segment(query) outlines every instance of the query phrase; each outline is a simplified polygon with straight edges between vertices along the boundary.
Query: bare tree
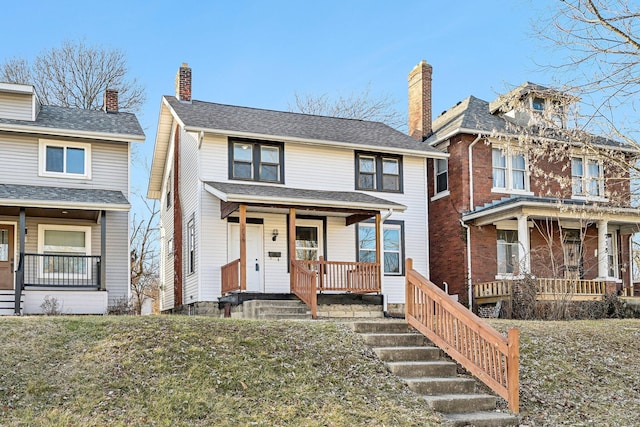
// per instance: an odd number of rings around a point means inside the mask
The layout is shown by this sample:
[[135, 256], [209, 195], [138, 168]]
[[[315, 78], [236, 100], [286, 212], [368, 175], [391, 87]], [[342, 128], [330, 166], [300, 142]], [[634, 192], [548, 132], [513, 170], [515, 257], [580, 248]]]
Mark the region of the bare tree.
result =
[[376, 97], [371, 94], [371, 88], [368, 84], [364, 91], [360, 93], [353, 93], [347, 96], [339, 95], [336, 99], [326, 94], [318, 95], [302, 95], [295, 92], [295, 101], [294, 105], [289, 105], [289, 111], [316, 115], [320, 115], [381, 122], [397, 129], [401, 129], [406, 128], [406, 119], [393, 107], [397, 102], [387, 95]]
[[140, 314], [145, 301], [149, 299], [158, 300], [159, 280], [158, 273], [159, 269], [158, 242], [159, 232], [157, 222], [159, 211], [157, 201], [150, 202], [142, 198], [146, 211], [140, 219], [134, 214], [131, 226], [130, 246], [131, 282], [130, 286], [131, 292], [132, 308], [136, 314]]
[[0, 81], [34, 85], [40, 99], [44, 104], [87, 109], [99, 109], [103, 107], [103, 94], [106, 89], [114, 89], [118, 91], [119, 110], [135, 112], [140, 110], [145, 100], [145, 91], [135, 78], [130, 78], [125, 53], [118, 49], [109, 49], [99, 46], [88, 45], [82, 41], [66, 41], [60, 46], [41, 52], [31, 64], [25, 58], [11, 58], [0, 64]]

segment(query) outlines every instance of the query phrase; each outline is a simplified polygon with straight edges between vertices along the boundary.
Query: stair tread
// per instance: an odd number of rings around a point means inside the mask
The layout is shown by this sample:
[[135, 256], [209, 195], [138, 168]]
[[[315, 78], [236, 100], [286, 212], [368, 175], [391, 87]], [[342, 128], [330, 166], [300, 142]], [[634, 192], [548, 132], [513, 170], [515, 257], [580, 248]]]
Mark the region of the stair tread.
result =
[[427, 395], [422, 395], [421, 397], [427, 400], [437, 401], [444, 400], [475, 400], [492, 399], [496, 399], [496, 397], [492, 395], [487, 394], [475, 393], [465, 394], [458, 393], [454, 394], [449, 394]]
[[434, 377], [428, 376], [426, 377], [405, 377], [402, 379], [406, 382], [435, 382], [439, 381], [462, 382], [471, 382], [475, 383], [474, 379], [462, 377], [445, 377], [447, 376], [439, 377]]
[[386, 362], [387, 364], [395, 366], [414, 366], [437, 365], [455, 365], [455, 363], [447, 360], [437, 359], [439, 360], [429, 360], [407, 361], [402, 361]]
[[458, 420], [489, 420], [499, 418], [512, 419], [516, 420], [519, 418], [515, 415], [507, 412], [491, 411], [476, 411], [478, 412], [458, 413], [443, 414], [443, 417], [447, 419]]
[[425, 345], [416, 345], [412, 346], [380, 346], [372, 347], [372, 350], [396, 350], [400, 351], [409, 350], [423, 349], [426, 351], [430, 351], [434, 349], [439, 350], [441, 350], [439, 348], [435, 346]]

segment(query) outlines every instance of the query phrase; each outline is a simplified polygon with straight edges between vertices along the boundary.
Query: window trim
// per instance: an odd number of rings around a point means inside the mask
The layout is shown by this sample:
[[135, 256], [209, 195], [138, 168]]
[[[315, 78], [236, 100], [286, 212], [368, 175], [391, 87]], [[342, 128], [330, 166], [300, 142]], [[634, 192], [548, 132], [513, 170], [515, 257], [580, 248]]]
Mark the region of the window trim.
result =
[[[259, 182], [285, 184], [285, 167], [284, 142], [273, 141], [242, 138], [228, 138], [228, 180]], [[234, 146], [239, 143], [251, 145], [252, 149], [251, 172], [251, 178], [234, 177], [234, 166], [235, 162], [234, 155]], [[274, 163], [261, 162], [261, 146], [275, 147], [278, 149], [279, 159], [279, 180], [268, 180], [260, 179], [260, 169], [262, 164], [274, 165]]]
[[[76, 179], [91, 179], [91, 157], [91, 144], [65, 141], [60, 141], [45, 139], [39, 139], [39, 170], [38, 175], [45, 177], [65, 178]], [[67, 167], [66, 163], [67, 149], [70, 148], [84, 149], [84, 174], [70, 173], [66, 171]], [[46, 169], [47, 157], [47, 147], [56, 147], [63, 148], [63, 172], [47, 171]]]
[[172, 176], [172, 171], [170, 171], [167, 177], [166, 183], [165, 194], [166, 199], [165, 204], [166, 210], [170, 209], [172, 205], [172, 191], [173, 187]]
[[[530, 173], [528, 156], [523, 152], [519, 152], [503, 146], [493, 144], [491, 148], [492, 169], [492, 173], [491, 177], [492, 181], [491, 193], [497, 193], [512, 194], [533, 195], [530, 188]], [[522, 155], [525, 163], [524, 170], [524, 189], [517, 189], [513, 188], [513, 156], [517, 156]], [[503, 169], [505, 172], [505, 187], [495, 187], [494, 182], [495, 177], [494, 174], [495, 169]], [[494, 165], [493, 158], [494, 150], [499, 150], [502, 156], [505, 160], [505, 167], [498, 168]]]
[[[405, 276], [405, 262], [406, 258], [405, 245], [405, 221], [401, 220], [386, 220], [382, 225], [382, 232], [384, 237], [384, 231], [385, 225], [391, 226], [400, 230], [400, 246], [399, 250], [400, 254], [399, 259], [399, 273], [388, 273], [384, 271], [384, 255], [385, 251], [383, 246], [382, 249], [383, 253], [381, 258], [382, 268], [384, 276], [391, 276], [400, 277]], [[356, 237], [355, 241], [356, 251], [356, 260], [360, 263], [360, 229], [362, 226], [375, 229], [375, 220], [367, 220], [356, 224]], [[375, 254], [375, 249], [373, 251]]]
[[[354, 185], [356, 190], [395, 193], [403, 193], [403, 156], [385, 153], [380, 153], [361, 151], [355, 151], [354, 159], [355, 177], [355, 181]], [[374, 188], [364, 188], [360, 187], [360, 157], [370, 157], [374, 159], [375, 163], [374, 184]], [[398, 167], [398, 190], [383, 189], [383, 179], [384, 175], [391, 175], [396, 176], [396, 174], [384, 174], [383, 163], [385, 159], [388, 159], [397, 161]]]
[[[609, 200], [605, 195], [605, 190], [604, 165], [603, 159], [595, 156], [583, 155], [575, 153], [570, 156], [571, 188], [571, 198], [576, 200], [595, 201], [600, 201], [605, 202]], [[599, 194], [597, 195], [587, 194], [586, 189], [591, 178], [587, 175], [588, 165], [589, 161], [593, 161], [597, 162], [599, 170], [598, 187]], [[583, 174], [580, 178], [583, 191], [581, 194], [574, 193], [574, 184], [573, 163], [574, 159], [580, 159], [582, 162], [582, 166]]]
[[[444, 195], [444, 193], [449, 194], [448, 179], [448, 159], [444, 158], [444, 159], [435, 158], [433, 163], [434, 167], [434, 196]], [[438, 176], [445, 174], [446, 178], [446, 187], [442, 190], [438, 191]], [[438, 164], [441, 160], [444, 162], [445, 167], [444, 171], [438, 171]]]
[[[51, 230], [56, 231], [82, 231], [85, 235], [85, 249], [84, 253], [76, 252], [64, 252], [70, 255], [78, 255], [91, 256], [91, 234], [92, 226], [49, 224], [38, 224], [38, 253], [45, 255], [45, 232]], [[54, 278], [63, 277], [59, 274], [64, 274], [64, 277], [79, 279], [88, 279], [92, 276], [91, 267], [91, 263], [87, 263], [86, 273], [46, 273], [44, 271], [44, 260], [41, 258], [39, 263], [38, 272], [40, 278], [45, 277]]]

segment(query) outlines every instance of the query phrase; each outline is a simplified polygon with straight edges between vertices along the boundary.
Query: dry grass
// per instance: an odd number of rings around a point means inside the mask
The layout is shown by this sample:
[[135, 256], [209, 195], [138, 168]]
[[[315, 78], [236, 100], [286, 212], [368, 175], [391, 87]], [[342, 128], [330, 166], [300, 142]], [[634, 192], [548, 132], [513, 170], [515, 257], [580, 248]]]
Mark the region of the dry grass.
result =
[[491, 321], [502, 332], [513, 326], [520, 328], [521, 379], [521, 412], [522, 426], [566, 426], [631, 427], [640, 425], [640, 370], [638, 364], [640, 353], [640, 319], [628, 320], [567, 321], [563, 322], [537, 321]]
[[164, 426], [419, 426], [438, 425], [437, 419], [421, 399], [390, 374], [358, 338], [338, 324], [322, 322], [259, 322], [176, 316], [150, 317], [33, 317], [0, 319], [0, 356], [4, 363], [0, 375], [0, 424], [11, 426], [124, 426], [137, 425]]

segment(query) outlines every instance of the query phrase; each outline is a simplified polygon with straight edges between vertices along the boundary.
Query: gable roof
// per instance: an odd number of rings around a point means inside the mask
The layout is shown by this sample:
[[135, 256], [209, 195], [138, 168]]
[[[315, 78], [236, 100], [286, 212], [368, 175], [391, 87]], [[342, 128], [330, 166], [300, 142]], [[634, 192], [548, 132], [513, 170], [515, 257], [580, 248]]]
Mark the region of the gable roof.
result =
[[121, 141], [144, 141], [145, 135], [135, 115], [131, 113], [122, 112], [112, 113], [107, 113], [101, 110], [91, 110], [54, 106], [41, 106], [39, 113], [34, 121], [0, 118], [0, 130], [19, 132], [70, 136], [97, 139], [107, 139]]
[[330, 142], [382, 149], [415, 151], [417, 153], [426, 153], [441, 154], [431, 147], [381, 122], [314, 115], [221, 104], [194, 100], [190, 103], [179, 102], [174, 96], [165, 96], [164, 98], [175, 112], [187, 130], [197, 131], [236, 132], [271, 138]]
[[[433, 132], [426, 140], [429, 145], [433, 146], [459, 133], [480, 134], [487, 136], [494, 134], [516, 136], [524, 133], [537, 136], [544, 139], [572, 143], [588, 139], [595, 145], [628, 151], [638, 152], [628, 144], [574, 129], [566, 129], [538, 128], [532, 125], [526, 129], [506, 119], [497, 113], [492, 114], [490, 110], [490, 102], [470, 96], [443, 113], [435, 119], [432, 126]], [[530, 87], [531, 83], [527, 83], [515, 90], [550, 90], [541, 86]]]
[[397, 154], [405, 154], [423, 157], [445, 158], [449, 155], [380, 122], [270, 110], [199, 101], [181, 102], [174, 96], [163, 96], [147, 197], [159, 198], [165, 164], [173, 122], [179, 123], [186, 131], [216, 133], [230, 136], [350, 148], [360, 150], [379, 151]]

